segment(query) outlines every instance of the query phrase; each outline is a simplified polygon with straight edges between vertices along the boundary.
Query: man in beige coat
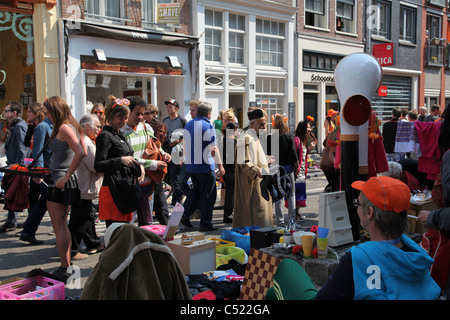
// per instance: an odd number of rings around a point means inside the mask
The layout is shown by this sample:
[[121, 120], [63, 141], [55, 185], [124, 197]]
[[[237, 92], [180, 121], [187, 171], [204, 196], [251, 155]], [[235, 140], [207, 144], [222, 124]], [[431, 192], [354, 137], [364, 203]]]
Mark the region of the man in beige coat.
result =
[[234, 207], [233, 228], [256, 226], [264, 227], [273, 225], [273, 217], [272, 202], [269, 197], [269, 201], [265, 200], [261, 193], [261, 189], [260, 185], [264, 174], [268, 172], [269, 168], [269, 163], [260, 141], [258, 133], [266, 128], [267, 119], [262, 109], [256, 109], [248, 113], [250, 123], [248, 129], [242, 134], [238, 140], [236, 150], [235, 184], [234, 197]]

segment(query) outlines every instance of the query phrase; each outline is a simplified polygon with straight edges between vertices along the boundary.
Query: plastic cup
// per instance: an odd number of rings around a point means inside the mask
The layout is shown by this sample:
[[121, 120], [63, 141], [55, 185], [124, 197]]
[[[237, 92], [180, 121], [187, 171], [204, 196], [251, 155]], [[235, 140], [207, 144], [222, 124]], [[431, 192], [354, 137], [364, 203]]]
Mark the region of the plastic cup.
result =
[[328, 236], [329, 229], [328, 228], [318, 227], [318, 238], [327, 238]]
[[319, 258], [323, 258], [321, 259], [327, 258], [328, 248], [328, 238], [317, 238], [318, 257]]
[[303, 235], [302, 238], [302, 244], [303, 254], [307, 257], [311, 257], [312, 255], [313, 244], [313, 240], [312, 235]]

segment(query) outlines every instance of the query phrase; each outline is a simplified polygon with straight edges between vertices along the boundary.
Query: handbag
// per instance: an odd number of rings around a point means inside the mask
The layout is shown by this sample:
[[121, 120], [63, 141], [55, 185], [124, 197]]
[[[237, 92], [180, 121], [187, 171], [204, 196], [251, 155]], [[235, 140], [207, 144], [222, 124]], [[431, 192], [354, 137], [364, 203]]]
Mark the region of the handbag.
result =
[[[143, 159], [147, 159], [151, 160], [162, 161], [163, 158], [159, 149], [160, 145], [159, 141], [155, 138], [150, 137], [146, 147], [142, 156]], [[150, 178], [156, 184], [162, 183], [164, 178], [167, 173], [167, 166], [162, 169], [158, 169], [154, 171], [150, 170], [145, 170], [146, 176]]]
[[142, 171], [141, 170], [140, 165], [136, 165], [133, 167], [124, 167], [124, 173], [125, 177], [121, 176], [111, 175], [111, 179], [114, 186], [109, 188], [112, 197], [115, 204], [121, 213], [128, 214], [137, 210], [139, 206], [140, 200], [140, 192], [139, 185], [136, 179], [141, 176]]
[[130, 182], [130, 178], [119, 178], [113, 175], [111, 178], [114, 184], [114, 187], [110, 187], [110, 192], [112, 196], [113, 200], [119, 211], [124, 214], [128, 214], [132, 212], [136, 211], [139, 205], [139, 188], [137, 183], [137, 179], [134, 175]]

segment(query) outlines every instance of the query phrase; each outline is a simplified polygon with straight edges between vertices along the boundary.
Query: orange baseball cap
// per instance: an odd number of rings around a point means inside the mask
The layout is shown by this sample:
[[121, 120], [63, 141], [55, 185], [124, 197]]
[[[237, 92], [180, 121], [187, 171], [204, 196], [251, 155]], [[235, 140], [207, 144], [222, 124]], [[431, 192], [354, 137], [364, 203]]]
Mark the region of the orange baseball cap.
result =
[[408, 210], [410, 206], [410, 198], [411, 196], [409, 187], [401, 181], [387, 176], [381, 176], [377, 177], [373, 177], [365, 181], [354, 181], [351, 186], [355, 189], [362, 191], [367, 198], [377, 207], [386, 211], [393, 211], [399, 213]]

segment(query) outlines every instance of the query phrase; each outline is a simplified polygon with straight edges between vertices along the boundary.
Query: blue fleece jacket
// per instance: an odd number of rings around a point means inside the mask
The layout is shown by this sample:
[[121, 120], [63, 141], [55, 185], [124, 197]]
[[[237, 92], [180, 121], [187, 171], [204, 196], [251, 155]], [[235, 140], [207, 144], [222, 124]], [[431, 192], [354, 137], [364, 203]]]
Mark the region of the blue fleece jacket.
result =
[[403, 245], [409, 247], [408, 251], [403, 250], [389, 243], [381, 241], [369, 241], [351, 248], [353, 275], [355, 290], [355, 300], [373, 299], [392, 300], [437, 300], [441, 292], [440, 288], [431, 277], [429, 269], [433, 262], [432, 258], [412, 240], [403, 234], [400, 239]]

